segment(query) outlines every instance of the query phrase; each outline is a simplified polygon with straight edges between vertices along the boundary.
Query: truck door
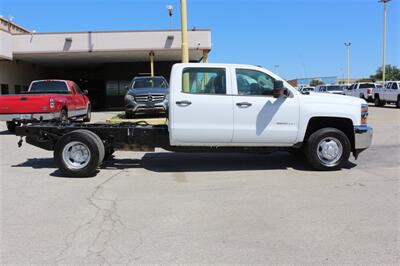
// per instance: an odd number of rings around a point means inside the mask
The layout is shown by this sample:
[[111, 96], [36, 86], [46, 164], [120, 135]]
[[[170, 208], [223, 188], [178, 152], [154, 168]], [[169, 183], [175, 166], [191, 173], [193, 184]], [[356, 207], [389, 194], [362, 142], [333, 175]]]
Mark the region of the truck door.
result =
[[399, 89], [398, 84], [397, 82], [393, 82], [391, 88], [390, 97], [390, 101], [395, 102], [397, 102], [397, 100], [399, 93], [399, 91], [400, 87]]
[[397, 86], [396, 82], [390, 82], [386, 90], [385, 95], [386, 99], [384, 100], [391, 102], [396, 102], [397, 98], [397, 94], [398, 90], [397, 91]]
[[172, 145], [193, 145], [198, 146], [221, 145], [228, 145], [231, 143], [233, 134], [233, 111], [231, 89], [230, 75], [226, 67], [184, 67], [183, 65], [181, 70], [171, 73], [171, 86], [170, 90], [174, 90], [170, 98], [170, 141]]
[[268, 146], [272, 143], [276, 145], [290, 145], [296, 142], [298, 132], [299, 110], [299, 106], [298, 97], [292, 93], [289, 97], [274, 98], [272, 93], [275, 79], [260, 70], [252, 69], [236, 68], [232, 74], [236, 76], [233, 80], [234, 94], [233, 98], [234, 106], [234, 130], [233, 143], [245, 143], [249, 145]]
[[75, 102], [75, 115], [79, 116], [82, 115], [86, 114], [87, 110], [87, 103], [86, 103], [84, 95], [82, 91], [78, 85], [76, 83], [72, 82], [72, 84], [76, 93], [73, 97]]

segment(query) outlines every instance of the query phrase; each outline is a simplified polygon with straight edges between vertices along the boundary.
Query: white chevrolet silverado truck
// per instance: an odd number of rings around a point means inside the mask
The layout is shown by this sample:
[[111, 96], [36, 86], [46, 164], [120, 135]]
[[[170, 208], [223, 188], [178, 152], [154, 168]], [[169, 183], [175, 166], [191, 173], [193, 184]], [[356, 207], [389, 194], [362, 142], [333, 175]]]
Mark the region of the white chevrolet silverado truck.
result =
[[55, 123], [28, 124], [17, 127], [16, 134], [21, 137], [25, 136], [28, 143], [44, 149], [54, 151], [54, 159], [61, 172], [67, 176], [82, 176], [93, 175], [100, 164], [116, 150], [152, 151], [156, 148], [177, 152], [268, 152], [285, 150], [290, 152], [304, 154], [311, 166], [319, 170], [336, 170], [341, 168], [347, 163], [351, 153], [357, 158], [358, 154], [370, 146], [372, 138], [372, 128], [367, 125], [368, 106], [364, 99], [339, 95], [299, 92], [281, 78], [266, 69], [250, 65], [189, 63], [174, 65], [171, 72], [169, 94], [169, 112], [167, 125], [150, 125], [144, 122], [113, 124]]
[[378, 106], [383, 106], [387, 103], [392, 103], [396, 104], [397, 108], [400, 108], [400, 81], [390, 81], [385, 84], [385, 86], [375, 90], [374, 98], [375, 106], [380, 107]]

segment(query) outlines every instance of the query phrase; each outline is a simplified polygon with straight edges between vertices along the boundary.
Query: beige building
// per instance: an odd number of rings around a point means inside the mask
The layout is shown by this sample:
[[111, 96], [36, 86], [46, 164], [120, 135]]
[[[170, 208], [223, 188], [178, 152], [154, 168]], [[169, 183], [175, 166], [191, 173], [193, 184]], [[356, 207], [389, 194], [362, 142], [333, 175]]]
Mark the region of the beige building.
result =
[[[154, 64], [154, 75], [161, 75], [168, 79], [171, 66], [181, 60], [181, 34], [179, 30], [120, 31], [86, 32], [69, 32], [39, 33], [31, 32], [7, 20], [0, 18], [0, 74], [1, 94], [12, 94], [27, 90], [27, 87], [32, 80], [39, 79], [68, 79], [73, 80], [83, 89], [87, 89], [92, 102], [95, 108], [114, 107], [122, 107], [125, 88], [132, 78], [138, 75], [150, 75], [150, 62], [153, 57]], [[211, 31], [195, 29], [188, 32], [188, 41], [190, 61], [201, 61], [204, 55], [211, 50]]]

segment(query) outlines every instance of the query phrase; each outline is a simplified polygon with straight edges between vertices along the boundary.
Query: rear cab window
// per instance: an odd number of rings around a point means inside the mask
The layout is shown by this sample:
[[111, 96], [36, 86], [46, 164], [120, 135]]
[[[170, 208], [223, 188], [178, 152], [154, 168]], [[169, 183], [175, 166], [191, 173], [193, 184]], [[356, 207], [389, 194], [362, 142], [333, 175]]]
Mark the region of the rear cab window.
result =
[[55, 93], [66, 94], [70, 93], [70, 92], [66, 83], [67, 82], [61, 81], [35, 81], [37, 82], [33, 82], [29, 91], [29, 93]]
[[327, 90], [330, 91], [340, 91], [341, 89], [341, 87], [337, 85], [329, 85], [331, 86], [327, 86]]
[[226, 95], [227, 87], [226, 69], [224, 68], [212, 67], [214, 68], [196, 68], [186, 68], [183, 70], [182, 81], [182, 92], [186, 93], [195, 94], [205, 94]]
[[359, 88], [361, 89], [370, 88], [375, 88], [375, 84], [371, 83], [367, 83], [363, 84], [360, 84]]

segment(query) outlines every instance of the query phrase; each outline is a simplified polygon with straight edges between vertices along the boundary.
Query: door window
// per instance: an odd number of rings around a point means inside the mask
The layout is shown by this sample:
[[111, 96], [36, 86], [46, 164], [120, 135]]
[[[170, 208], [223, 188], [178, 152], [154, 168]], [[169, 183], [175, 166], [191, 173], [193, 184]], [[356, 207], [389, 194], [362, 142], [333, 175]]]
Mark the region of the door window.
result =
[[399, 89], [398, 88], [398, 87], [397, 83], [393, 83], [392, 85], [392, 89], [395, 90]]
[[259, 95], [257, 96], [273, 95], [274, 79], [268, 75], [262, 72], [256, 70], [244, 69], [236, 69], [236, 75], [238, 94], [241, 95]]
[[184, 92], [194, 94], [226, 94], [226, 72], [224, 68], [186, 68], [183, 70], [182, 91]]
[[72, 84], [76, 87], [75, 88], [77, 93], [78, 94], [82, 95], [83, 93], [79, 86], [75, 83]]

